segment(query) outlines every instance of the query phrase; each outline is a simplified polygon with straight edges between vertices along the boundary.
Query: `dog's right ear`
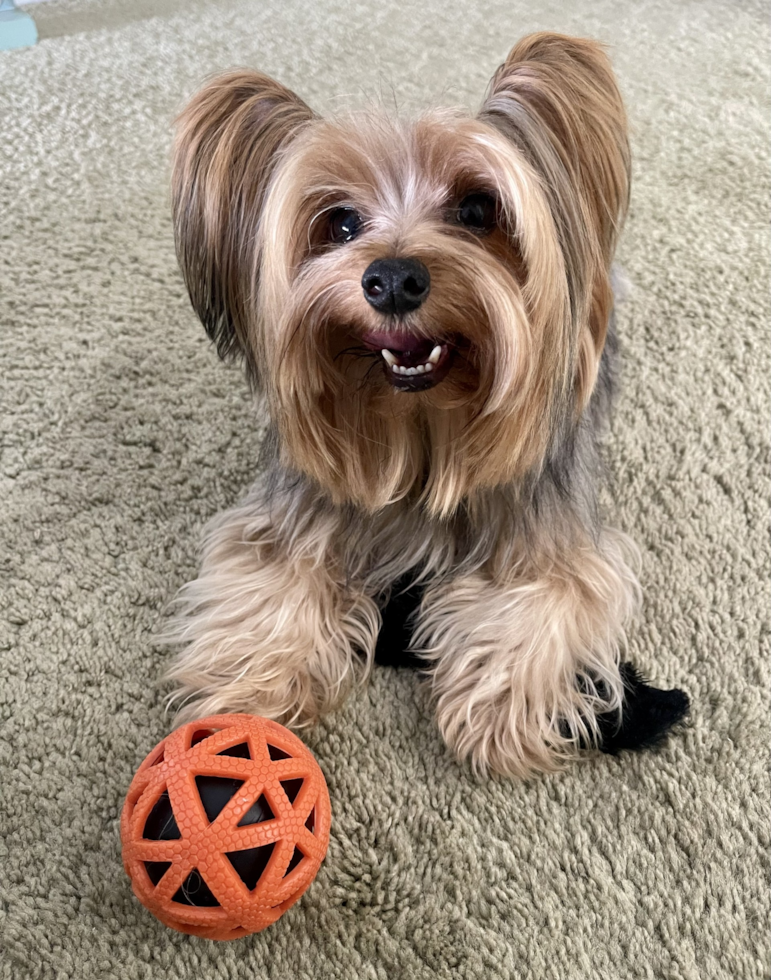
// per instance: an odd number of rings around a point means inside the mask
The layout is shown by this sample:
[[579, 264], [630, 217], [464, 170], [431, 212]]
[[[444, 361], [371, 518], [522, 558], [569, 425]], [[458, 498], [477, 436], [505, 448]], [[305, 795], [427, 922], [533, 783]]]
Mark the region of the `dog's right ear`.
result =
[[172, 194], [174, 224], [178, 258], [192, 304], [221, 357], [245, 355], [252, 376], [257, 374], [248, 345], [247, 305], [256, 285], [253, 280], [254, 241], [263, 201], [279, 152], [315, 116], [305, 103], [286, 88], [260, 72], [243, 70], [214, 78], [193, 99], [179, 117], [173, 157]]

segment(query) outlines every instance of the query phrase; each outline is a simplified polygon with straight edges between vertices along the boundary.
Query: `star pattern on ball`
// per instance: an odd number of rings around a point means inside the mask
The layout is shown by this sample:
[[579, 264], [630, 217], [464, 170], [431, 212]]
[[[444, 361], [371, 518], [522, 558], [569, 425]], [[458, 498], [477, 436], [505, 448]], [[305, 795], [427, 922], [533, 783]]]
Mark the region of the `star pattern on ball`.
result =
[[327, 849], [331, 815], [326, 783], [316, 760], [302, 741], [281, 725], [255, 715], [215, 715], [182, 726], [167, 737], [145, 758], [130, 786], [121, 818], [123, 860], [137, 898], [168, 927], [212, 939], [235, 939], [260, 930], [276, 921], [307, 889], [317, 873]]

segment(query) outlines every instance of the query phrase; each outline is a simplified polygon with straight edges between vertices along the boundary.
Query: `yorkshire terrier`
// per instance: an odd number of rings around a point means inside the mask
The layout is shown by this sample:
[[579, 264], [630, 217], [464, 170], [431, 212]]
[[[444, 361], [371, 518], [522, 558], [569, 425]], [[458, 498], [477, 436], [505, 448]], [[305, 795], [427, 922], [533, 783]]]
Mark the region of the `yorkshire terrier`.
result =
[[223, 358], [239, 357], [270, 418], [261, 477], [244, 502], [214, 518], [206, 529], [201, 572], [182, 592], [169, 634], [183, 649], [167, 676], [177, 685], [169, 699], [184, 719], [227, 710], [253, 712], [296, 727], [309, 724], [333, 706], [380, 661], [419, 667], [429, 685], [438, 728], [449, 747], [479, 771], [519, 776], [558, 769], [591, 746], [610, 752], [656, 743], [689, 709], [683, 692], [652, 689], [619, 655], [639, 597], [636, 549], [625, 535], [602, 524], [598, 512], [599, 436], [609, 413], [618, 365], [611, 264], [628, 203], [630, 170], [626, 115], [609, 61], [597, 42], [540, 32], [520, 40], [495, 74], [476, 117], [444, 109], [399, 122], [380, 111], [324, 120], [284, 86], [257, 71], [235, 71], [209, 82], [180, 116], [173, 165], [173, 211], [179, 260], [194, 308]]

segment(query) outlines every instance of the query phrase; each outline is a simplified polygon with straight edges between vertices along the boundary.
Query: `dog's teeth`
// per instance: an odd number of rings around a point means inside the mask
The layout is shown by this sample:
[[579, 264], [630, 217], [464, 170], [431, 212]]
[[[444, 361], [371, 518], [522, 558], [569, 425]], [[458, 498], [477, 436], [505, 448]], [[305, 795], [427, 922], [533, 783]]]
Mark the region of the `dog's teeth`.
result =
[[391, 365], [391, 370], [395, 373], [402, 376], [413, 376], [426, 373], [432, 370], [433, 365], [428, 362], [423, 364], [412, 367], [408, 367], [395, 363]]
[[438, 362], [442, 352], [442, 346], [437, 344], [433, 349], [427, 361], [421, 364], [410, 367], [404, 366], [399, 363], [397, 358], [390, 350], [385, 348], [381, 349], [381, 353], [386, 363], [395, 374], [402, 376], [412, 376], [421, 375], [431, 371]]

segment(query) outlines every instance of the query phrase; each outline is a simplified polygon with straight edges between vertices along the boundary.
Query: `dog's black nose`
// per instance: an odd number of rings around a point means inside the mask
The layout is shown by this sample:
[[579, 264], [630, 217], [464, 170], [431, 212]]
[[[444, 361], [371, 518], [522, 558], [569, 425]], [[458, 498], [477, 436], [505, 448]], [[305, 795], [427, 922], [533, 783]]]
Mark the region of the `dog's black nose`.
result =
[[362, 287], [367, 301], [378, 311], [387, 314], [403, 314], [418, 308], [428, 296], [430, 289], [430, 275], [428, 269], [418, 259], [377, 259], [369, 265], [362, 279]]

